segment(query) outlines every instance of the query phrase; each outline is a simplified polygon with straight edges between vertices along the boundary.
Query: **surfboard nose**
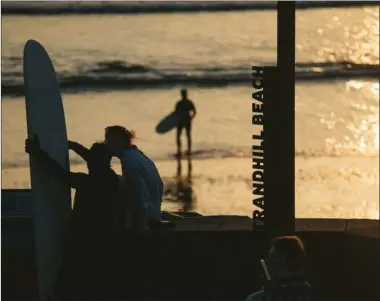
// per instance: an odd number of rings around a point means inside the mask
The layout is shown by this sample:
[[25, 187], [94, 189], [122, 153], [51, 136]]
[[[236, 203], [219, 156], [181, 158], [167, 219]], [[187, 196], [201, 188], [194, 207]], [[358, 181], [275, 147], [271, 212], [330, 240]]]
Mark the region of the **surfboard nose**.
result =
[[42, 48], [43, 48], [41, 44], [37, 41], [32, 39], [30, 39], [25, 43], [24, 50], [24, 56], [27, 49], [35, 48], [33, 49], [36, 49], [37, 47]]
[[33, 44], [41, 44], [35, 40], [31, 39], [29, 39], [25, 44], [24, 48], [29, 47]]

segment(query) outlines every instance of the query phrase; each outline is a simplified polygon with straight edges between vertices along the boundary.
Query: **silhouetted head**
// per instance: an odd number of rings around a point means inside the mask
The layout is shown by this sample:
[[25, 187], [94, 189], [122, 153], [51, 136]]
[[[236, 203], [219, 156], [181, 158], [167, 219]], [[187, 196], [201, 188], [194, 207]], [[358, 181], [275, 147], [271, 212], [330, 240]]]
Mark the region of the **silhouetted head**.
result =
[[87, 166], [90, 174], [95, 174], [102, 173], [106, 170], [108, 170], [111, 166], [111, 162], [112, 156], [111, 149], [104, 143], [95, 143], [91, 146], [90, 150], [89, 155], [87, 162]]
[[273, 240], [268, 255], [268, 267], [273, 278], [281, 278], [291, 276], [304, 276], [306, 272], [306, 260], [307, 258], [304, 246], [301, 240], [296, 236], [282, 236], [284, 237], [279, 237]]
[[187, 99], [188, 93], [187, 89], [181, 89], [180, 93], [182, 98], [183, 99]]
[[122, 156], [122, 155], [124, 151], [132, 146], [132, 141], [135, 136], [135, 134], [133, 131], [129, 131], [124, 127], [116, 125], [114, 126], [110, 126], [105, 129], [105, 143], [111, 148], [112, 152], [112, 154], [119, 157]]

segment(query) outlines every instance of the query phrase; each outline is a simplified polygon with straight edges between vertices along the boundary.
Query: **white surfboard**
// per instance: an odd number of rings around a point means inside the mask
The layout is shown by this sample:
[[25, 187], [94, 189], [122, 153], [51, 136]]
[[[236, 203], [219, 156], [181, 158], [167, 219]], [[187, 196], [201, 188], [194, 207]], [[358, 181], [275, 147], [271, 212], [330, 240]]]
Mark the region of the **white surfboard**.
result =
[[[28, 137], [32, 138], [36, 133], [39, 138], [41, 147], [55, 160], [63, 167], [69, 169], [68, 150], [68, 145], [65, 118], [58, 80], [52, 63], [47, 53], [41, 44], [33, 40], [28, 40], [25, 46], [23, 66], [25, 91]], [[71, 210], [70, 188], [53, 178], [31, 157], [30, 162], [30, 168], [34, 216], [34, 229], [36, 258], [38, 270], [39, 294], [41, 300], [46, 300], [53, 297], [57, 276], [62, 260], [63, 245]]]

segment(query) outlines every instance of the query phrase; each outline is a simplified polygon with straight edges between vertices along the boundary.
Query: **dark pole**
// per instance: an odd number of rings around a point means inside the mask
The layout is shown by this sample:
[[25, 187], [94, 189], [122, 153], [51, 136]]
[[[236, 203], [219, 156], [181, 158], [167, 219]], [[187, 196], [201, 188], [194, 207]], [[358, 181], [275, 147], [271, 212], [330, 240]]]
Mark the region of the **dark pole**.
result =
[[277, 29], [277, 68], [269, 68], [264, 71], [265, 102], [264, 111], [264, 141], [265, 183], [264, 189], [265, 193], [265, 222], [268, 233], [271, 237], [295, 233], [295, 227], [295, 138], [295, 25], [295, 1], [282, 1], [278, 4]]

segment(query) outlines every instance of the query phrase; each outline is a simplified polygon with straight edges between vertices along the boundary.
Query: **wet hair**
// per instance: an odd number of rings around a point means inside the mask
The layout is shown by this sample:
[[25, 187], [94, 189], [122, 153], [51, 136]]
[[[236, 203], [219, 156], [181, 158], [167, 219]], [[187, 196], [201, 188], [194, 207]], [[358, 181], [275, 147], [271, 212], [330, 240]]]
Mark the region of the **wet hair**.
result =
[[294, 273], [299, 271], [303, 271], [306, 267], [306, 261], [307, 257], [305, 249], [303, 244], [300, 238], [296, 236], [281, 236], [283, 237], [278, 237], [273, 240], [271, 245], [271, 249], [275, 252], [275, 256], [280, 258], [284, 260], [287, 265], [289, 270]]
[[105, 128], [105, 132], [106, 138], [109, 134], [110, 135], [116, 136], [126, 141], [128, 143], [126, 144], [131, 144], [132, 141], [135, 137], [136, 136], [134, 131], [132, 130], [130, 131], [128, 130], [124, 127], [117, 125], [113, 125], [115, 126], [109, 126]]
[[112, 159], [112, 154], [110, 148], [104, 143], [100, 142], [96, 142], [91, 146], [89, 154], [88, 163], [93, 166], [102, 166], [106, 165], [110, 166], [110, 163]]

